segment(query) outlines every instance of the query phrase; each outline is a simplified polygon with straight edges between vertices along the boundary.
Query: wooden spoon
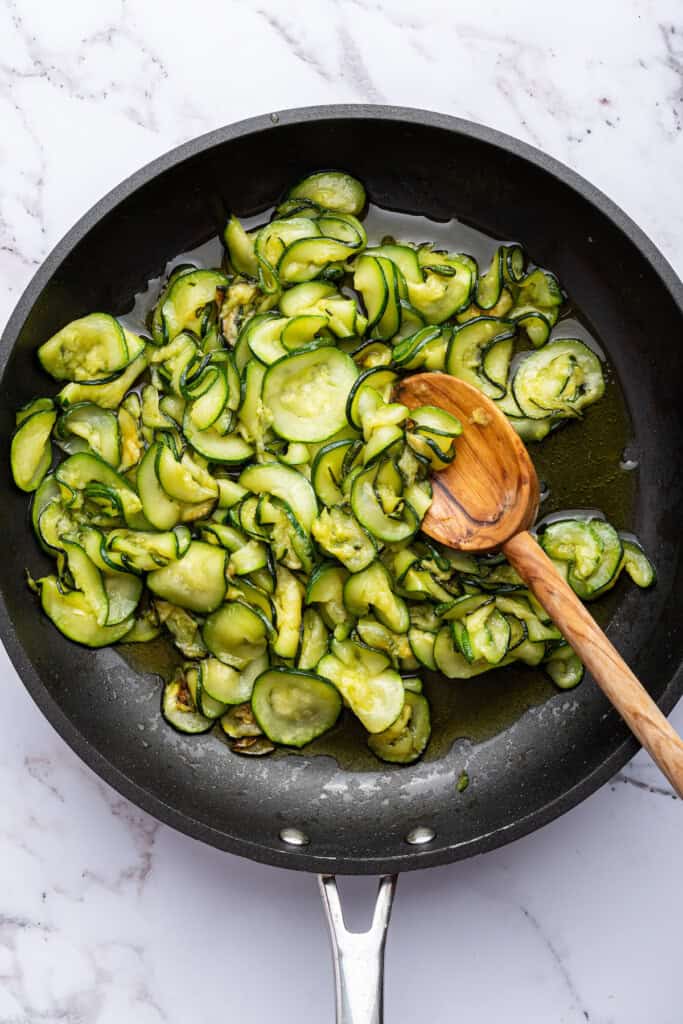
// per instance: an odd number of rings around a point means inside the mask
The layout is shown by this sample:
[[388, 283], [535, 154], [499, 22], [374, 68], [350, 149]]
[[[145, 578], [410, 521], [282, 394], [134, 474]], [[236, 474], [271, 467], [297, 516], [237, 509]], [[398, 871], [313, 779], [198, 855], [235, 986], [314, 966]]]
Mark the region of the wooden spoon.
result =
[[495, 404], [468, 383], [442, 373], [424, 373], [405, 378], [397, 385], [396, 398], [410, 408], [426, 405], [439, 407], [459, 418], [464, 430], [456, 442], [456, 459], [433, 477], [433, 501], [421, 529], [435, 540], [456, 549], [479, 554], [501, 549], [589, 670], [596, 682], [664, 773], [679, 797], [683, 798], [683, 741], [530, 533], [539, 506], [539, 484], [533, 464], [522, 441]]

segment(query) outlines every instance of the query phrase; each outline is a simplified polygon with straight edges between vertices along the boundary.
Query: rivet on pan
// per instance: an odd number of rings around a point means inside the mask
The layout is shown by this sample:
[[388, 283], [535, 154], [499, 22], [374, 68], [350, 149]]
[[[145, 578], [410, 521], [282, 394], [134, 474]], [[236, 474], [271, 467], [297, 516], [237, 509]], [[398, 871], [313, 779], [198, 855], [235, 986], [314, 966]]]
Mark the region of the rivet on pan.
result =
[[280, 839], [287, 844], [294, 846], [303, 846], [308, 845], [310, 841], [308, 836], [300, 829], [292, 827], [282, 828], [279, 834]]
[[429, 843], [435, 838], [436, 834], [434, 829], [424, 826], [417, 826], [408, 833], [405, 838], [406, 842], [412, 845], [419, 845]]

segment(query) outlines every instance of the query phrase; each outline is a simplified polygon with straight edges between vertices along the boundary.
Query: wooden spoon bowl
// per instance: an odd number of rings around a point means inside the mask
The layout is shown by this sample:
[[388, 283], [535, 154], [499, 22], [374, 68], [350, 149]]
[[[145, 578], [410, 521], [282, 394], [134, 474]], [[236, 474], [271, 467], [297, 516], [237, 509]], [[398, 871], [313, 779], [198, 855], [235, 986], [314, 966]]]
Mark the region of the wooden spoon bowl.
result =
[[539, 507], [539, 483], [535, 469], [524, 444], [507, 419], [487, 397], [466, 382], [440, 373], [423, 373], [403, 379], [397, 387], [397, 399], [409, 408], [425, 405], [434, 405], [454, 415], [463, 424], [463, 433], [456, 442], [457, 456], [451, 464], [433, 477], [433, 501], [422, 525], [423, 531], [447, 546], [474, 553], [485, 553], [498, 549], [511, 537], [533, 525]]

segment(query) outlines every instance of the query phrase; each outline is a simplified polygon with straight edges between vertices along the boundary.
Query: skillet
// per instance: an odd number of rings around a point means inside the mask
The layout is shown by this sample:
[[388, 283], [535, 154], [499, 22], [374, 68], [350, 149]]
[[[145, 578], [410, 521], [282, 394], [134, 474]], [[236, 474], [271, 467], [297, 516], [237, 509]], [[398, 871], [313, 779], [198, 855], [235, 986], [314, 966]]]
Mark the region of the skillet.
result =
[[[376, 106], [329, 106], [270, 114], [215, 131], [174, 150], [127, 179], [86, 214], [55, 248], [27, 287], [4, 332], [0, 352], [0, 446], [8, 453], [15, 408], [46, 388], [33, 351], [65, 322], [96, 309], [125, 314], [134, 294], [162, 272], [168, 257], [195, 247], [218, 232], [229, 204], [241, 216], [271, 207], [287, 184], [324, 165], [341, 167], [363, 180], [374, 204], [443, 221], [456, 216], [498, 238], [520, 238], [538, 263], [552, 268], [602, 340], [623, 388], [639, 465], [630, 521], [658, 569], [658, 584], [652, 591], [623, 590], [612, 613], [607, 633], [666, 713], [683, 690], [681, 515], [683, 508], [683, 403], [679, 400], [683, 369], [683, 287], [661, 254], [624, 213], [583, 179], [539, 151], [489, 129], [432, 112]], [[410, 767], [354, 771], [323, 755], [240, 760], [213, 734], [196, 741], [175, 734], [159, 719], [159, 679], [143, 669], [135, 670], [115, 650], [86, 651], [63, 638], [40, 613], [25, 583], [24, 569], [44, 570], [28, 523], [25, 497], [13, 487], [6, 457], [0, 465], [0, 530], [4, 542], [0, 585], [0, 635], [24, 684], [44, 714], [79, 756], [122, 794], [162, 821], [216, 847], [269, 864], [321, 873], [388, 874], [454, 861], [501, 845], [540, 827], [582, 800], [619, 770], [637, 749], [625, 726], [589, 678], [570, 696], [557, 694], [478, 745], [462, 739], [439, 757]], [[391, 883], [383, 882], [372, 941], [379, 952], [390, 907]], [[371, 1009], [340, 1009], [340, 1020], [380, 1020], [378, 999], [369, 985]], [[332, 925], [342, 928], [333, 882], [322, 882]], [[455, 787], [465, 751], [473, 786], [463, 795]], [[340, 945], [339, 981], [358, 948]]]

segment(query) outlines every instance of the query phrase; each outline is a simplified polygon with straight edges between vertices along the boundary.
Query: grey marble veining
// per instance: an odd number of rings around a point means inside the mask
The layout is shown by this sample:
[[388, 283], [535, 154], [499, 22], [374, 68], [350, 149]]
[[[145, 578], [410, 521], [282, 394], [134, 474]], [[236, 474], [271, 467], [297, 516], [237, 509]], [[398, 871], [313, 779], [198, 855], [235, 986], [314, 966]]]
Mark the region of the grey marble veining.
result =
[[[177, 143], [241, 117], [311, 103], [370, 101], [431, 108], [483, 122], [536, 144], [593, 180], [642, 225], [680, 273], [683, 269], [683, 8], [674, 0], [577, 1], [570, 5], [489, 3], [477, 6], [437, 0], [306, 0], [298, 5], [282, 0], [211, 0], [193, 9], [174, 0], [104, 0], [53, 5], [36, 0], [0, 0], [0, 316], [6, 317], [37, 266], [73, 221], [123, 177]], [[222, 1018], [255, 1024], [271, 1017], [304, 1024], [332, 1020], [332, 989], [323, 919], [313, 881], [222, 855], [159, 825], [119, 797], [82, 765], [38, 714], [2, 652], [0, 852], [0, 1024], [178, 1024]], [[676, 1024], [681, 1020], [677, 924], [683, 912], [680, 872], [683, 844], [680, 804], [642, 753], [607, 787], [543, 831], [484, 858], [402, 878], [388, 946], [387, 1020], [593, 1024]], [[371, 890], [361, 881], [344, 886], [356, 913]], [[680, 709], [672, 720], [683, 729]]]

